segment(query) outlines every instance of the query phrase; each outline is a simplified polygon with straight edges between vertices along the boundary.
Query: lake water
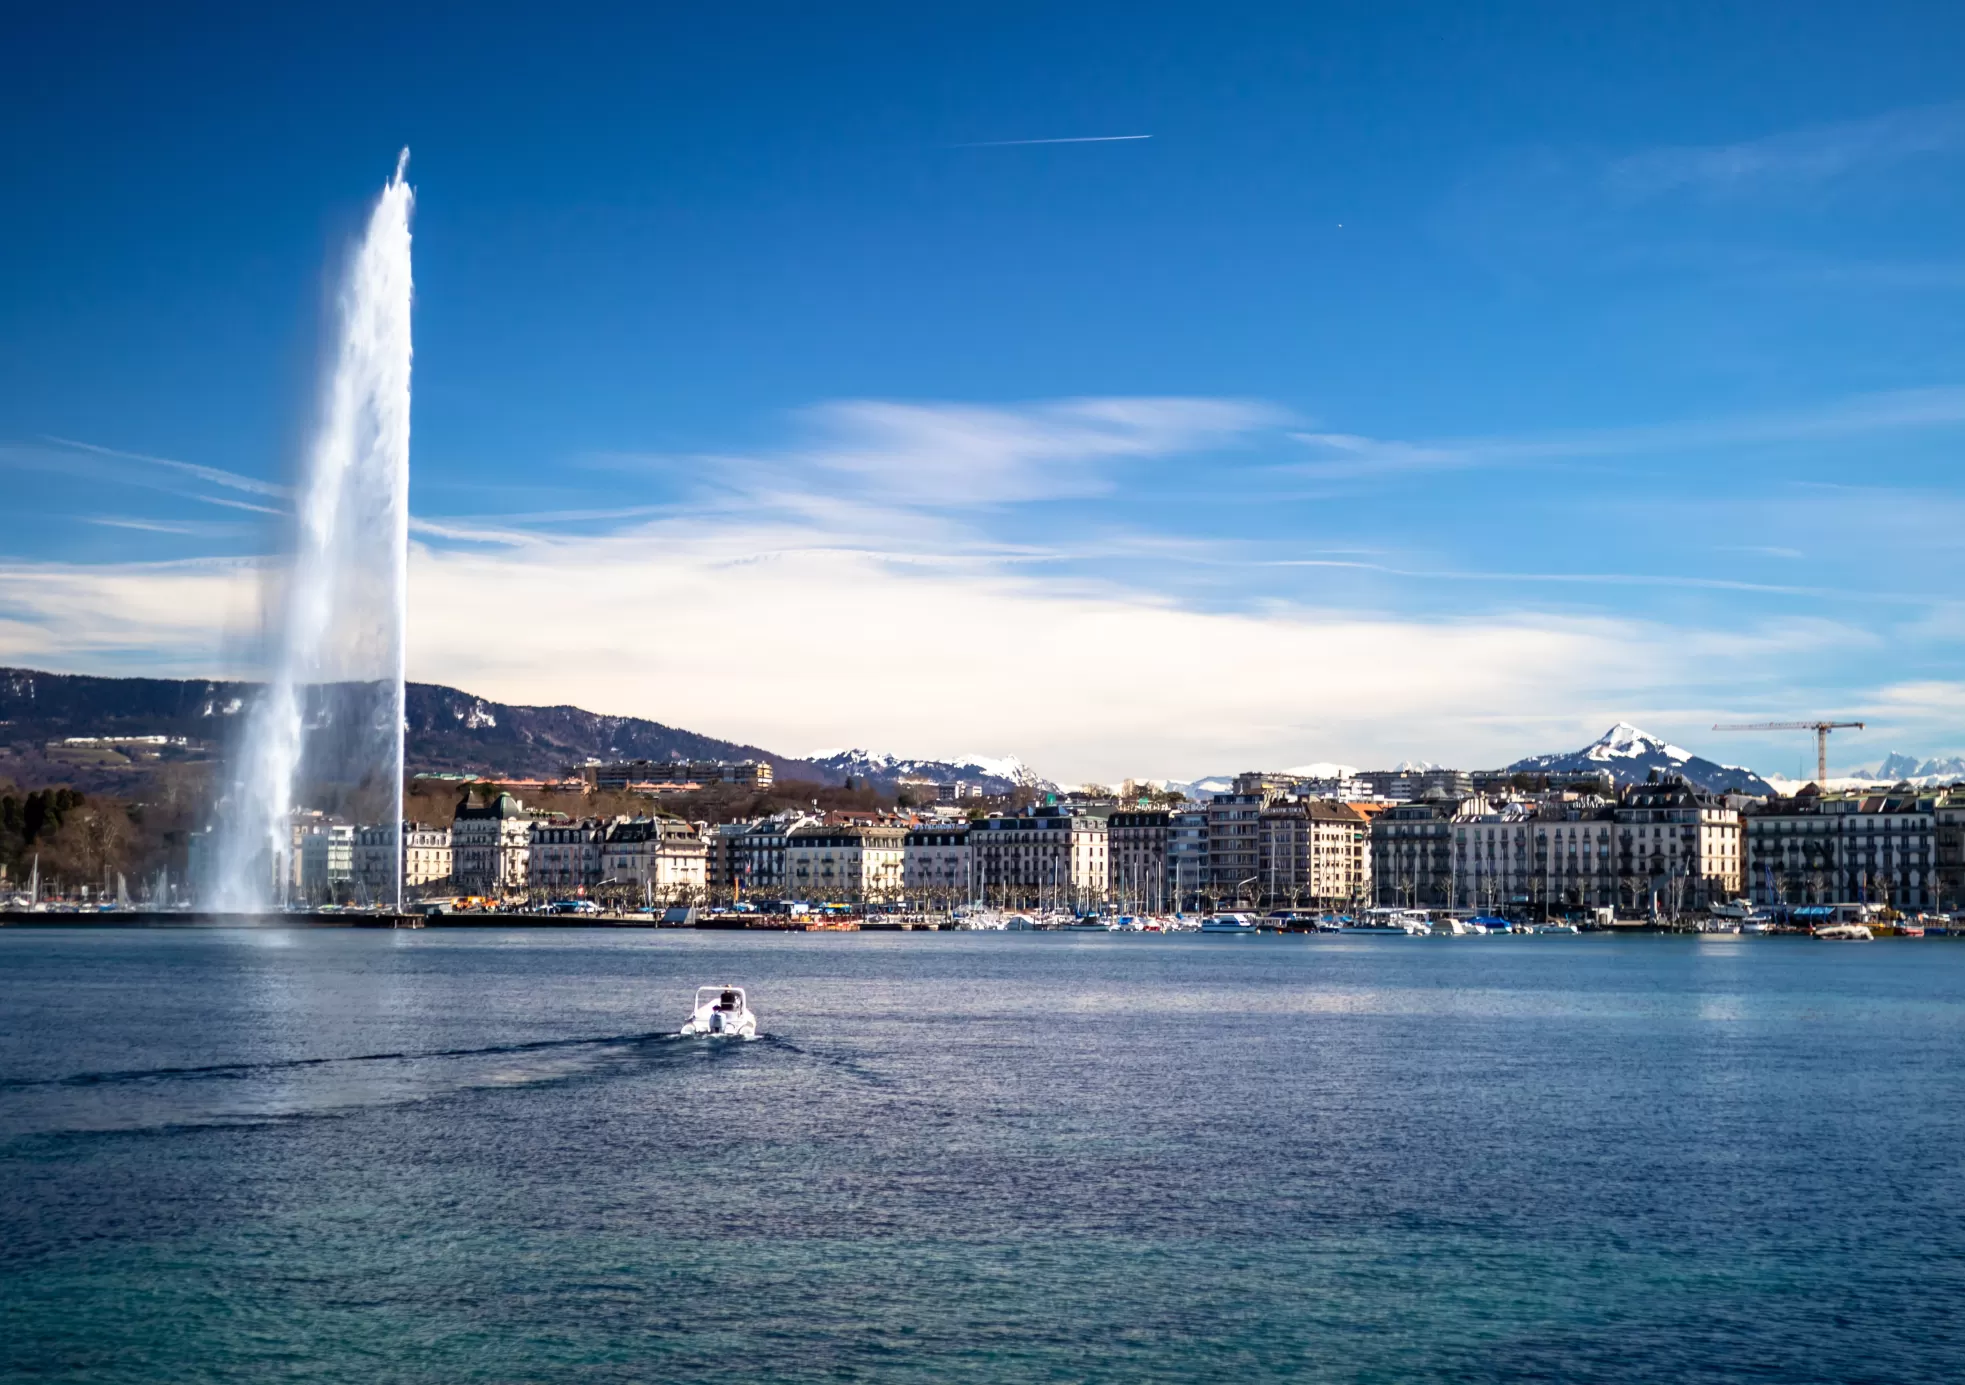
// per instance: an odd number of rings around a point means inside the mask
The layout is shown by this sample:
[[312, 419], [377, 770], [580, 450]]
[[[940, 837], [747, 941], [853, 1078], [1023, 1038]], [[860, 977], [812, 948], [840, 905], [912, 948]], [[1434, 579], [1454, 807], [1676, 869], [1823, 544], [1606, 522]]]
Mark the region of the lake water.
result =
[[[0, 947], [0, 1379], [47, 1381], [1265, 1380], [1958, 1381], [1965, 1362], [1965, 944], [1933, 939], [1839, 946], [1803, 940], [1565, 937], [1444, 939], [963, 934], [764, 935], [603, 930], [97, 931], [5, 928]], [[745, 983], [768, 1037], [746, 1045], [674, 1041], [696, 984]]]

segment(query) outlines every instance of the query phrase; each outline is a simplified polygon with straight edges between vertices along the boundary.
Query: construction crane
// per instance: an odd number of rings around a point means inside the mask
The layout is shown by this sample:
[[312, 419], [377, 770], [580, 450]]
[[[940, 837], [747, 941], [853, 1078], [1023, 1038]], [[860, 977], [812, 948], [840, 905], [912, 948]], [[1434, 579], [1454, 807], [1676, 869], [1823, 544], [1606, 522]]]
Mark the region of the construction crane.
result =
[[1817, 721], [1778, 722], [1714, 725], [1713, 731], [1747, 731], [1812, 730], [1816, 733], [1818, 748], [1818, 771], [1816, 781], [1817, 787], [1826, 787], [1826, 747], [1829, 734], [1832, 730], [1845, 728], [1864, 729], [1864, 723], [1857, 721], [1840, 722], [1821, 720]]

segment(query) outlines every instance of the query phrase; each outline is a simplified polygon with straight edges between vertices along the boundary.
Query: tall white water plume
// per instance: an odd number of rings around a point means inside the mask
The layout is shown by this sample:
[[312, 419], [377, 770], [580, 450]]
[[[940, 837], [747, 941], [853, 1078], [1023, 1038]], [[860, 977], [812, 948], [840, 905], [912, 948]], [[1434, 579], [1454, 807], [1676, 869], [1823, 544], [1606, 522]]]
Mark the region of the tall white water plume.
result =
[[[402, 825], [412, 294], [410, 219], [414, 195], [405, 180], [405, 149], [349, 262], [338, 295], [338, 342], [326, 375], [318, 425], [296, 486], [293, 548], [280, 591], [266, 605], [280, 620], [269, 641], [273, 662], [262, 697], [254, 704], [237, 754], [233, 784], [220, 813], [212, 904], [223, 911], [255, 912], [283, 905], [293, 892], [296, 809], [315, 808], [388, 822], [399, 833]], [[391, 898], [376, 901], [401, 906], [402, 843], [397, 839]]]

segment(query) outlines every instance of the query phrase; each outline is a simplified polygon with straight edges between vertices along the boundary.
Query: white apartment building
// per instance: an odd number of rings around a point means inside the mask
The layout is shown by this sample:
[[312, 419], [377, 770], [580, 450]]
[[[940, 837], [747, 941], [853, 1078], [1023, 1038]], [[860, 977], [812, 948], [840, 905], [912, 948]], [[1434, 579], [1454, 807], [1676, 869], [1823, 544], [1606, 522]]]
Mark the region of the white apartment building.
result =
[[1633, 909], [1656, 907], [1662, 913], [1675, 914], [1738, 898], [1742, 891], [1744, 861], [1740, 813], [1723, 798], [1691, 787], [1684, 779], [1675, 777], [1628, 787], [1614, 812], [1620, 904]]
[[966, 900], [971, 896], [968, 827], [966, 823], [922, 823], [908, 830], [904, 838], [903, 891], [912, 904], [943, 905]]
[[900, 899], [905, 889], [906, 829], [894, 824], [834, 825], [808, 821], [787, 834], [785, 857], [785, 889], [793, 898], [817, 902], [885, 902]]
[[707, 885], [707, 847], [703, 837], [691, 823], [668, 817], [618, 819], [607, 828], [601, 846], [601, 883], [634, 888], [645, 903], [693, 901], [703, 896]]
[[1083, 907], [1103, 902], [1110, 891], [1109, 830], [1105, 818], [1074, 814], [1068, 808], [1046, 806], [1025, 815], [1002, 815], [971, 823], [968, 838], [976, 891], [982, 901], [1014, 908], [1047, 907], [1066, 908]]
[[433, 828], [406, 821], [398, 829], [379, 823], [357, 829], [354, 847], [354, 874], [358, 892], [375, 902], [392, 903], [400, 830], [402, 883], [405, 894], [450, 880], [452, 869], [451, 833], [449, 827]]
[[1546, 807], [1520, 802], [1494, 803], [1479, 795], [1467, 801], [1452, 821], [1451, 905], [1493, 914], [1511, 906], [1596, 908], [1617, 906], [1620, 896], [1618, 833], [1611, 805], [1595, 799]]

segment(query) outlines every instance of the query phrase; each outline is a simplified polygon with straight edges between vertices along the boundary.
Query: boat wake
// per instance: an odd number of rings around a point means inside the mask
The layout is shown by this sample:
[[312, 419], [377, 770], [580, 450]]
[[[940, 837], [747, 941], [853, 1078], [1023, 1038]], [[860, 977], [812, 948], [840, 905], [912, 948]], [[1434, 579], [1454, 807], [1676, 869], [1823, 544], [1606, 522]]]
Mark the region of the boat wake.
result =
[[44, 1087], [72, 1087], [157, 1081], [243, 1078], [260, 1074], [348, 1064], [374, 1063], [517, 1054], [608, 1045], [663, 1042], [676, 1038], [671, 1033], [649, 1032], [627, 1035], [546, 1040], [479, 1047], [272, 1060], [258, 1062], [130, 1069], [78, 1073], [46, 1078], [0, 1078], [0, 1091], [23, 1090]]
[[252, 1125], [357, 1113], [364, 1110], [434, 1101], [464, 1094], [633, 1075], [671, 1064], [717, 1060], [717, 1049], [681, 1042], [672, 1032], [639, 1032], [468, 1047], [81, 1072], [48, 1078], [0, 1078], [0, 1141], [51, 1135]]

